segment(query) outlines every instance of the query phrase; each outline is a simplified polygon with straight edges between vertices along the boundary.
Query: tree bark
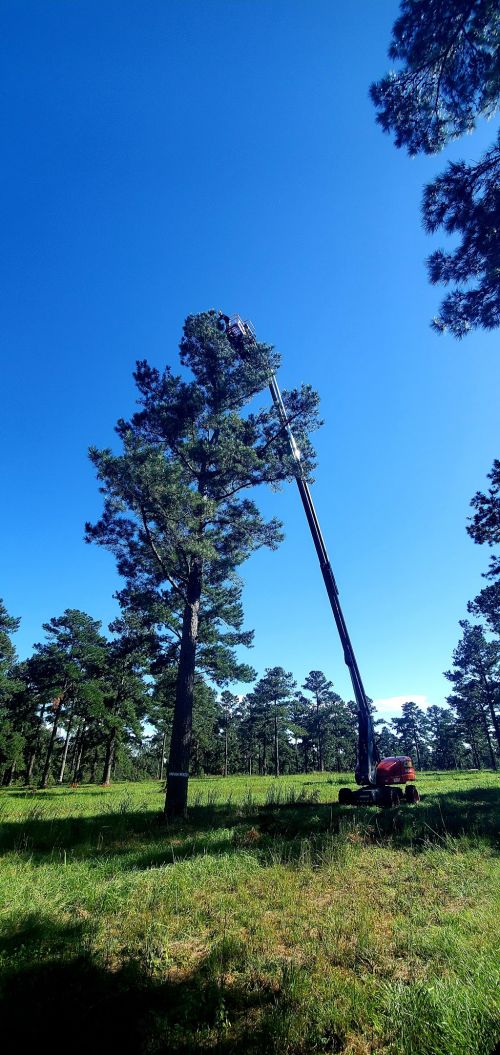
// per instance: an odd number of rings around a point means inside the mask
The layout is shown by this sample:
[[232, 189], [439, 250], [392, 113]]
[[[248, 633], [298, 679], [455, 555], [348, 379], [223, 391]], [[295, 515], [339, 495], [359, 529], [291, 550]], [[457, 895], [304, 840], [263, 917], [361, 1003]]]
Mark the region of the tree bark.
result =
[[179, 661], [176, 686], [176, 694], [167, 778], [167, 792], [165, 804], [165, 815], [168, 820], [185, 816], [187, 812], [188, 780], [192, 734], [192, 717], [197, 639], [198, 635], [199, 612], [202, 583], [202, 560], [195, 560], [191, 569], [188, 582], [187, 601], [184, 609]]
[[111, 782], [111, 776], [115, 754], [116, 746], [116, 732], [114, 729], [107, 740], [106, 747], [105, 760], [104, 765], [102, 782], [103, 786], [109, 786]]
[[33, 775], [33, 771], [37, 752], [35, 747], [33, 747], [30, 752], [28, 758], [28, 763], [25, 778], [25, 782], [27, 785], [31, 784]]
[[81, 727], [80, 734], [76, 756], [75, 764], [73, 774], [73, 783], [79, 783], [81, 778], [82, 759], [85, 742], [85, 727]]
[[487, 741], [491, 764], [491, 768], [496, 771], [497, 769], [497, 765], [490, 734], [487, 717], [487, 716], [481, 702], [479, 706], [482, 718], [485, 735]]
[[159, 780], [162, 781], [164, 773], [165, 754], [166, 746], [166, 738], [167, 734], [165, 729], [163, 735], [162, 742], [160, 763], [159, 772]]
[[488, 705], [497, 743], [498, 754], [500, 755], [500, 724], [495, 709], [494, 695], [488, 679], [483, 672], [482, 678]]
[[275, 712], [274, 719], [274, 744], [275, 766], [275, 777], [279, 777], [280, 773], [279, 766], [279, 753], [278, 730], [278, 718]]
[[224, 742], [224, 769], [223, 773], [224, 777], [228, 777], [228, 731], [227, 718], [225, 725]]
[[64, 775], [66, 764], [69, 745], [69, 742], [72, 724], [72, 718], [70, 718], [68, 724], [62, 759], [60, 769], [58, 780], [59, 785], [63, 783]]
[[475, 768], [480, 769], [482, 768], [479, 754], [475, 738], [471, 732], [470, 727], [466, 734], [471, 744], [471, 749]]
[[44, 789], [47, 785], [51, 758], [57, 733], [58, 726], [64, 695], [63, 693], [57, 700], [53, 725], [43, 770], [40, 782], [40, 787]]
[[413, 721], [413, 731], [416, 754], [417, 767], [420, 771], [421, 767], [421, 758], [419, 746], [419, 742], [417, 734], [416, 725]]
[[45, 711], [46, 704], [45, 700], [41, 705], [40, 713], [38, 717], [36, 732], [34, 742], [28, 756], [28, 763], [25, 776], [25, 784], [29, 785], [32, 782], [34, 766], [38, 751], [38, 749]]
[[322, 738], [322, 734], [320, 722], [320, 716], [319, 701], [320, 700], [316, 699], [316, 715], [318, 735], [317, 741], [318, 743], [318, 753], [319, 767], [320, 773], [324, 771], [323, 749]]
[[8, 787], [12, 785], [15, 772], [16, 768], [16, 763], [14, 760], [6, 769], [4, 773], [2, 784]]
[[74, 773], [77, 755], [78, 750], [80, 741], [81, 731], [81, 727], [78, 725], [75, 735], [72, 746], [72, 753], [71, 760], [70, 764], [72, 772]]
[[96, 746], [93, 753], [91, 766], [89, 780], [91, 784], [95, 784], [96, 780], [96, 773], [98, 758], [98, 747]]

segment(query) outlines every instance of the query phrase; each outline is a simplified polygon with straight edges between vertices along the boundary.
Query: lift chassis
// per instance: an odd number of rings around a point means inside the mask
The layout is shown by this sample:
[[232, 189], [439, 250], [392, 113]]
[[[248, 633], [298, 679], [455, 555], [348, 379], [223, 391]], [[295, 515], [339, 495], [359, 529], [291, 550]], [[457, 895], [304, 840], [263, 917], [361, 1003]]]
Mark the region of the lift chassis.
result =
[[[272, 371], [269, 376], [269, 386], [271, 397], [288, 440], [295, 467], [295, 479], [316, 551], [321, 571], [343, 650], [344, 659], [349, 671], [358, 713], [358, 740], [355, 778], [358, 788], [341, 788], [339, 792], [340, 805], [357, 804], [389, 807], [397, 805], [402, 801], [413, 804], [420, 799], [415, 785], [407, 782], [415, 781], [415, 772], [411, 758], [407, 756], [399, 756], [381, 759], [375, 736], [369, 701], [366, 695], [357, 662], [340, 603], [338, 589], [308, 485], [301, 463], [300, 452], [294, 437], [275, 375]], [[237, 348], [248, 341], [257, 344], [254, 327], [236, 315], [230, 317], [219, 311], [216, 316], [218, 329], [226, 333], [228, 338]], [[406, 785], [403, 796], [402, 785]]]

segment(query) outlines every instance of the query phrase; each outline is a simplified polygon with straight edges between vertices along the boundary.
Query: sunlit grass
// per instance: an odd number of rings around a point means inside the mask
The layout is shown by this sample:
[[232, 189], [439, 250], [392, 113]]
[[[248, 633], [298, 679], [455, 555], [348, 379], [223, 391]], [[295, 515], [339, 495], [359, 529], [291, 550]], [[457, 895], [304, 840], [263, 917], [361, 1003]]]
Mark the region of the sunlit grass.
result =
[[[339, 1052], [345, 1055], [489, 1055], [494, 1051], [498, 1018], [494, 995], [497, 976], [498, 867], [494, 846], [499, 779], [493, 774], [462, 772], [421, 776], [422, 804], [390, 811], [337, 806], [338, 787], [349, 777], [327, 774], [280, 778], [202, 778], [191, 781], [189, 821], [167, 827], [160, 823], [163, 793], [158, 782], [42, 791], [3, 790], [0, 794], [2, 866], [0, 876], [1, 963], [7, 1020], [15, 1018], [28, 1041], [42, 1047], [54, 1019], [72, 1035], [72, 1050], [128, 1050], [146, 1054], [165, 1052]], [[112, 1010], [99, 1033], [94, 1010], [102, 1003]]]

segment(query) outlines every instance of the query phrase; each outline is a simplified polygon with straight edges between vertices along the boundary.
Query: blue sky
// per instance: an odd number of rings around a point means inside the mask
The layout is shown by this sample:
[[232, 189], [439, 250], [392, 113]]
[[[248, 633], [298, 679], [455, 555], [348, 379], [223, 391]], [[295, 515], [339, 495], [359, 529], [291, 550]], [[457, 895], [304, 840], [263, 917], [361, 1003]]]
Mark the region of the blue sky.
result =
[[[22, 656], [42, 637], [41, 624], [67, 607], [79, 607], [107, 623], [115, 613], [114, 591], [118, 585], [112, 555], [83, 543], [83, 523], [99, 516], [100, 500], [86, 448], [114, 444], [114, 422], [134, 407], [132, 371], [136, 358], [175, 365], [183, 318], [189, 313], [217, 306], [253, 319], [259, 338], [276, 344], [283, 357], [281, 386], [310, 382], [320, 391], [325, 425], [317, 437], [318, 463], [314, 497], [367, 692], [382, 703], [380, 713], [393, 713], [395, 696], [442, 703], [448, 687], [444, 678], [468, 600], [478, 592], [489, 555], [464, 533], [470, 500], [498, 455], [499, 334], [474, 334], [461, 343], [434, 335], [428, 326], [443, 292], [428, 286], [423, 260], [443, 239], [426, 237], [418, 220], [422, 186], [452, 157], [474, 159], [494, 136], [493, 121], [437, 158], [407, 158], [376, 125], [367, 87], [389, 67], [385, 54], [398, 5], [390, 0], [363, 0], [357, 5], [289, 0], [78, 0], [56, 3], [4, 0], [1, 9], [2, 234], [1, 287], [3, 518], [1, 592], [10, 611], [23, 617], [17, 643]], [[286, 541], [277, 553], [258, 553], [244, 566], [246, 623], [255, 629], [255, 648], [246, 656], [261, 674], [268, 665], [282, 664], [301, 681], [311, 668], [322, 668], [344, 695], [351, 689], [297, 493], [290, 488], [258, 498], [264, 511], [285, 521]]]

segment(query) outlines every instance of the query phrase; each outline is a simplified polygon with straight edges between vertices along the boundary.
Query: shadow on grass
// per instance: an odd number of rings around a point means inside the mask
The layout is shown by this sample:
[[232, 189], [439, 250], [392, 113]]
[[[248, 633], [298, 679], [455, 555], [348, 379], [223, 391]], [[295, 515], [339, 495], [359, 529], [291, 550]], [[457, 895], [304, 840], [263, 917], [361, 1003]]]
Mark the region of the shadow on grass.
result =
[[[331, 850], [335, 839], [340, 843], [355, 832], [359, 840], [417, 850], [431, 843], [443, 844], [452, 837], [497, 846], [500, 815], [500, 788], [474, 788], [425, 796], [418, 806], [386, 810], [308, 802], [262, 806], [203, 805], [191, 808], [187, 821], [166, 825], [161, 815], [151, 811], [122, 809], [117, 812], [106, 811], [94, 816], [44, 817], [42, 807], [34, 809], [33, 815], [15, 822], [4, 822], [0, 834], [0, 852], [28, 852], [36, 862], [69, 851], [79, 857], [116, 857], [118, 869], [157, 867], [202, 854], [227, 854], [247, 848], [264, 862], [275, 859], [277, 849], [285, 862], [304, 858], [304, 840], [309, 840], [320, 861], [326, 844]], [[217, 831], [225, 828], [225, 834], [218, 839]]]
[[0, 1005], [2, 1012], [2, 1035], [14, 1037], [17, 1052], [50, 1051], [62, 1041], [73, 1055], [109, 1055], [115, 1051], [123, 1055], [159, 1055], [169, 1052], [261, 1053], [275, 1051], [275, 1035], [288, 1014], [288, 992], [279, 975], [274, 983], [247, 974], [244, 978], [235, 971], [245, 951], [238, 942], [224, 938], [194, 969], [155, 981], [142, 963], [132, 961], [115, 970], [94, 962], [84, 948], [84, 931], [80, 928], [62, 928], [33, 918], [24, 928], [8, 934], [0, 946], [0, 953], [10, 952], [14, 961], [0, 978]]

